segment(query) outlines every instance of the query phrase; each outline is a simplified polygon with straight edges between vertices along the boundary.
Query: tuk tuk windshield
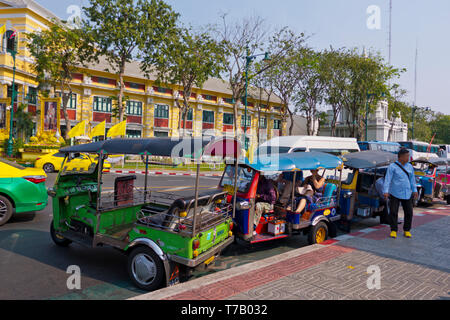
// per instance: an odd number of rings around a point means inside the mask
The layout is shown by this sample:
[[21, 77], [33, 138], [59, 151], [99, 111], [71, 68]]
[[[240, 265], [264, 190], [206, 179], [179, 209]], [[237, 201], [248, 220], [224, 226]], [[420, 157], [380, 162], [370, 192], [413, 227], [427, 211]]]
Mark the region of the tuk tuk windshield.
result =
[[98, 155], [93, 155], [95, 154], [90, 155], [81, 153], [70, 153], [65, 157], [62, 169], [61, 168], [60, 174], [61, 176], [77, 174], [91, 174], [95, 172], [97, 164]]
[[[248, 193], [255, 171], [249, 167], [239, 166], [238, 169], [237, 192], [242, 193]], [[228, 165], [225, 170], [223, 177], [220, 184], [220, 187], [225, 188], [234, 188], [235, 165]], [[233, 190], [235, 189], [230, 189]]]

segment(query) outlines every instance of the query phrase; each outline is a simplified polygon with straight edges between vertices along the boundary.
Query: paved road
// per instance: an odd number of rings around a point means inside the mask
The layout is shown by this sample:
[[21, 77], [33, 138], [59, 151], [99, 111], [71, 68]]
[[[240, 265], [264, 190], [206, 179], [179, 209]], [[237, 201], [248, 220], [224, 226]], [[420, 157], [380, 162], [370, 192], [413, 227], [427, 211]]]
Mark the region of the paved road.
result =
[[[126, 269], [126, 257], [118, 251], [111, 248], [87, 248], [74, 244], [67, 248], [61, 248], [54, 245], [49, 235], [49, 228], [52, 218], [52, 207], [50, 202], [46, 209], [41, 212], [17, 215], [12, 218], [10, 222], [0, 228], [0, 283], [2, 287], [0, 291], [0, 299], [123, 299], [132, 297], [143, 293], [132, 285], [129, 280]], [[194, 278], [269, 257], [281, 253], [307, 246], [306, 238], [299, 236], [288, 239], [258, 245], [252, 248], [235, 245], [230, 246], [216, 262], [206, 270], [195, 273]], [[153, 190], [170, 191], [183, 195], [193, 192], [195, 181], [193, 177], [173, 176], [150, 176], [150, 186]], [[73, 291], [67, 289], [66, 282], [69, 276], [66, 271], [69, 265], [76, 265], [80, 267], [82, 276], [81, 285], [82, 289]], [[215, 188], [218, 183], [218, 178], [208, 177], [202, 177], [200, 181], [201, 190], [206, 191]], [[378, 224], [376, 219], [368, 219], [355, 226], [355, 230]], [[105, 188], [112, 188], [114, 179], [118, 175], [108, 174], [105, 178]], [[48, 177], [47, 186], [52, 186], [56, 175], [52, 174]], [[143, 185], [143, 175], [138, 175], [136, 185]]]

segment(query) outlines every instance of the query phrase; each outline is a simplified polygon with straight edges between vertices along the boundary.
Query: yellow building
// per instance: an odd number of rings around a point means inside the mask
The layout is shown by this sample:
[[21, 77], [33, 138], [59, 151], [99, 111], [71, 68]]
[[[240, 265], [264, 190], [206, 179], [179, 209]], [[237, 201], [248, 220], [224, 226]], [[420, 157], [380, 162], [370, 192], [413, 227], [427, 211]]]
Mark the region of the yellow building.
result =
[[[0, 1], [0, 25], [6, 25], [7, 31], [2, 37], [2, 46], [0, 52], [0, 131], [8, 133], [9, 107], [11, 103], [13, 72], [13, 60], [7, 49], [9, 45], [8, 38], [15, 31], [18, 42], [16, 60], [16, 73], [15, 82], [18, 94], [16, 103], [24, 103], [28, 105], [27, 111], [35, 115], [35, 132], [42, 131], [39, 113], [46, 112], [41, 105], [42, 98], [37, 91], [37, 83], [31, 69], [33, 61], [28, 52], [24, 33], [44, 30], [52, 19], [58, 18], [52, 13], [32, 0], [15, 0], [13, 1]], [[176, 100], [181, 98], [179, 87], [167, 85], [156, 85], [152, 79], [145, 78], [137, 62], [126, 65], [125, 94], [127, 98], [127, 136], [132, 137], [173, 136], [179, 135], [179, 110], [176, 106]], [[111, 115], [113, 102], [111, 98], [119, 93], [118, 75], [103, 71], [109, 66], [105, 60], [98, 64], [83, 68], [73, 75], [73, 96], [67, 108], [72, 127], [81, 120], [87, 120], [91, 128], [105, 119], [107, 129], [119, 121]], [[234, 134], [233, 127], [233, 109], [231, 103], [231, 91], [227, 82], [213, 78], [206, 82], [202, 88], [195, 88], [191, 98], [191, 109], [186, 126], [188, 134], [193, 136]], [[274, 96], [267, 107], [264, 95], [260, 103], [252, 97], [248, 99], [247, 136], [252, 143], [256, 140], [256, 130], [259, 126], [260, 142], [279, 135], [282, 124], [280, 113], [281, 100]], [[241, 102], [239, 108], [238, 127], [244, 129], [244, 106]], [[59, 97], [60, 92], [51, 92], [51, 97]], [[259, 97], [257, 90], [250, 90], [254, 97]], [[243, 135], [241, 129], [238, 135]], [[258, 106], [262, 107], [259, 113]]]

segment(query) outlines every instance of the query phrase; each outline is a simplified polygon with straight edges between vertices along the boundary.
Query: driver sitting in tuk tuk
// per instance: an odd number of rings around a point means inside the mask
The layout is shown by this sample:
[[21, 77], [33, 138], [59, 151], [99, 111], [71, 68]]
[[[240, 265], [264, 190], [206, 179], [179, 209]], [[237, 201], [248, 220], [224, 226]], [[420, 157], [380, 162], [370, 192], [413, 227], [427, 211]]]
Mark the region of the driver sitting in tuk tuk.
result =
[[259, 224], [261, 217], [263, 213], [272, 210], [277, 199], [276, 192], [272, 181], [261, 175], [259, 179], [258, 184], [256, 196], [256, 201], [254, 222], [255, 228]]

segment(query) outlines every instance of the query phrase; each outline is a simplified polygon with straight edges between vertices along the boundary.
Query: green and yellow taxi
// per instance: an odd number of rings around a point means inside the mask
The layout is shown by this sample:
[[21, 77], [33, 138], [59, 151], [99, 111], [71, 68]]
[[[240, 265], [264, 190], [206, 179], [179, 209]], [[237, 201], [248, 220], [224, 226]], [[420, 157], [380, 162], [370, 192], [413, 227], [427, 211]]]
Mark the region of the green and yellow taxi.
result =
[[[42, 156], [36, 159], [35, 166], [37, 168], [43, 169], [46, 173], [50, 173], [61, 170], [61, 168], [65, 155], [64, 153], [55, 151]], [[97, 159], [86, 154], [79, 153], [77, 154], [72, 154], [67, 160], [65, 164], [67, 166], [67, 170], [78, 170], [80, 169], [86, 171], [88, 170], [92, 163], [97, 163]], [[106, 160], [103, 167], [105, 172], [111, 168], [111, 164]]]
[[0, 158], [0, 226], [6, 223], [14, 213], [20, 213], [43, 210], [47, 204], [47, 190], [45, 186], [46, 176], [45, 172], [41, 169], [33, 168], [26, 168], [18, 164], [2, 158]]

